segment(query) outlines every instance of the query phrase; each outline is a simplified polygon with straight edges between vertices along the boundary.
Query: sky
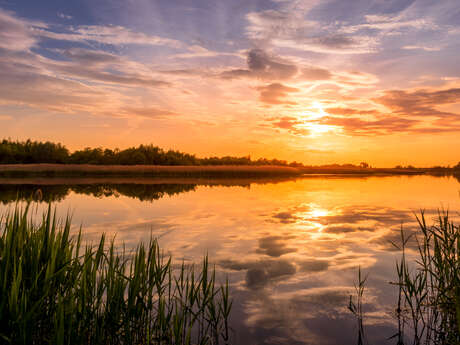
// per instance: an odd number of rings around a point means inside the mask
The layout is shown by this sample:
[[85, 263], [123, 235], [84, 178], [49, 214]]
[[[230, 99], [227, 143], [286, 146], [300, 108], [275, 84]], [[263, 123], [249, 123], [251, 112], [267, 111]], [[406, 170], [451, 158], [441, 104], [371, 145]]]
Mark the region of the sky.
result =
[[151, 143], [167, 149], [175, 149], [203, 156], [228, 155], [275, 158], [314, 164], [367, 162], [373, 166], [414, 165], [418, 166], [453, 165], [460, 161], [460, 3], [456, 0], [291, 0], [84, 0], [50, 1], [0, 0], [0, 138], [46, 140], [64, 143], [71, 150], [92, 147], [124, 148], [135, 145]]

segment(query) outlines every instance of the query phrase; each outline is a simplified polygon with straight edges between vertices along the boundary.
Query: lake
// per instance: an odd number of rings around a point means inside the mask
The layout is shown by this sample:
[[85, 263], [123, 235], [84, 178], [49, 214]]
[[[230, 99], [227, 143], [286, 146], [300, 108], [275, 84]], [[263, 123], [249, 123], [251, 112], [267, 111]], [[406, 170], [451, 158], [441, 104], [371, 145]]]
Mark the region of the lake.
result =
[[332, 177], [311, 176], [290, 180], [129, 180], [58, 180], [48, 179], [0, 180], [0, 214], [11, 210], [17, 197], [41, 200], [32, 203], [33, 214], [38, 218], [50, 200], [60, 215], [72, 214], [76, 232], [80, 224], [86, 241], [95, 241], [104, 232], [118, 244], [124, 243], [129, 249], [155, 235], [166, 254], [171, 254], [176, 262], [199, 263], [207, 253], [223, 283], [228, 276], [234, 301], [231, 320], [234, 344], [355, 344], [357, 337], [357, 323], [347, 308], [350, 295], [354, 294], [358, 266], [369, 275], [365, 295], [365, 331], [370, 344], [395, 343], [385, 340], [395, 333], [394, 307], [396, 300], [396, 288], [388, 282], [396, 280], [395, 263], [400, 254], [391, 243], [399, 240], [401, 224], [407, 232], [417, 232], [417, 224], [414, 214], [423, 208], [430, 223], [440, 209], [449, 209], [455, 217], [460, 209], [460, 182], [452, 177], [413, 176]]

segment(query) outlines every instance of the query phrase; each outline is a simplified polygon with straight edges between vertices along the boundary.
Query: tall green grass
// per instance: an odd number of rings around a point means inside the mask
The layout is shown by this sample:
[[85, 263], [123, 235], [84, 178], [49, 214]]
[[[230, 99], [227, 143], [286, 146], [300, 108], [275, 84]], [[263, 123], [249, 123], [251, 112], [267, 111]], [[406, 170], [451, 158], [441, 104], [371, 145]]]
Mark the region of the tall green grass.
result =
[[[401, 228], [401, 243], [395, 245], [401, 252], [401, 258], [396, 264], [396, 271], [397, 281], [393, 283], [398, 289], [398, 300], [395, 308], [398, 324], [398, 331], [389, 339], [396, 339], [398, 345], [410, 344], [417, 345], [460, 345], [460, 226], [454, 223], [448, 212], [439, 212], [438, 216], [434, 225], [427, 225], [425, 214], [421, 212], [420, 216], [416, 216], [420, 231], [407, 236]], [[361, 323], [359, 330], [358, 343], [362, 342], [364, 331], [362, 324], [363, 317], [362, 308], [350, 308]], [[417, 250], [415, 261], [409, 261], [408, 256], [408, 242], [415, 239]], [[358, 306], [362, 304], [364, 283], [359, 270], [359, 283], [357, 291]], [[350, 296], [350, 306], [354, 305]]]
[[156, 241], [152, 239], [148, 245], [141, 244], [130, 254], [123, 249], [118, 253], [113, 242], [107, 244], [105, 236], [101, 236], [98, 246], [83, 245], [81, 233], [75, 237], [70, 236], [71, 222], [69, 218], [60, 221], [50, 207], [38, 223], [31, 222], [27, 206], [24, 210], [17, 208], [0, 219], [0, 343], [19, 344], [216, 344], [229, 342], [229, 328], [228, 321], [232, 303], [229, 297], [228, 283], [221, 286], [217, 284], [214, 270], [210, 269], [206, 256], [199, 271], [185, 265], [175, 270], [169, 257], [164, 257]]

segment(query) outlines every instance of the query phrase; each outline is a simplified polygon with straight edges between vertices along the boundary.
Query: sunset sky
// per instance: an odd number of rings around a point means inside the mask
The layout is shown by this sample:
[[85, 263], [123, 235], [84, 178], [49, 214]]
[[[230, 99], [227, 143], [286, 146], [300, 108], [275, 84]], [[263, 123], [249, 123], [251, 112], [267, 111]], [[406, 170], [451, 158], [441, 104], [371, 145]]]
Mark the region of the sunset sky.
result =
[[120, 147], [149, 143], [205, 156], [214, 155], [244, 155], [300, 161], [309, 164], [369, 162], [373, 166], [456, 164], [460, 159], [460, 6], [459, 0], [335, 0], [321, 1], [299, 0], [92, 0], [42, 1], [0, 0], [0, 138], [49, 140], [63, 143], [72, 150], [89, 146]]

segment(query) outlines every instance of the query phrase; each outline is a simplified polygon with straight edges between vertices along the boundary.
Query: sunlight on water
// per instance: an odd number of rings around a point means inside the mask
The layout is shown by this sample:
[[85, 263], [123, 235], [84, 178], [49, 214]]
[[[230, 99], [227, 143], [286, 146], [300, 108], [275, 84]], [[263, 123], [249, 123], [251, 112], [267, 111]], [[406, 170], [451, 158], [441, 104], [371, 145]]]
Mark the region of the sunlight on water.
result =
[[[346, 344], [356, 341], [356, 325], [347, 308], [348, 298], [352, 294], [358, 266], [370, 273], [365, 302], [366, 324], [369, 339], [374, 343], [381, 343], [394, 333], [393, 308], [396, 290], [388, 282], [395, 279], [394, 265], [399, 254], [390, 243], [399, 239], [401, 223], [407, 232], [417, 232], [417, 226], [414, 213], [424, 208], [430, 220], [440, 208], [450, 209], [455, 217], [460, 209], [459, 184], [455, 179], [423, 176], [405, 177], [334, 178], [309, 178], [273, 183], [256, 183], [217, 185], [146, 184], [142, 185], [30, 185], [0, 184], [1, 211], [10, 210], [17, 195], [27, 197], [40, 189], [42, 198], [53, 202], [61, 216], [72, 212], [76, 231], [81, 223], [85, 240], [96, 241], [102, 232], [131, 248], [153, 236], [157, 237], [165, 253], [172, 254], [176, 263], [194, 263], [207, 253], [217, 269], [220, 279], [229, 278], [234, 300], [232, 322], [236, 344]], [[45, 202], [31, 204], [38, 216], [47, 206]]]

